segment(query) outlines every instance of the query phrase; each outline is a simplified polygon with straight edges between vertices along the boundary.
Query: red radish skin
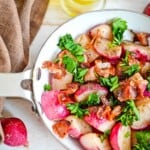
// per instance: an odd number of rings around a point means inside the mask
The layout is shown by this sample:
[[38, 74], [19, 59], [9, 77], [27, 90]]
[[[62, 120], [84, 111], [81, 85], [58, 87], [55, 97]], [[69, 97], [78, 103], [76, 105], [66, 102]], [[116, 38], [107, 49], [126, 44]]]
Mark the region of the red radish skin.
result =
[[86, 83], [88, 84], [81, 85], [79, 89], [76, 91], [75, 96], [76, 101], [79, 102], [84, 100], [92, 93], [96, 93], [101, 96], [103, 95], [107, 95], [108, 91], [106, 88], [96, 83]]
[[27, 130], [25, 125], [22, 120], [21, 120], [18, 118], [5, 118], [0, 120], [1, 124], [4, 134], [4, 142], [6, 145], [13, 146], [22, 146], [22, 145], [26, 146], [28, 145], [27, 138]]
[[144, 11], [144, 15], [145, 14], [149, 16], [150, 16], [150, 3], [145, 7]]
[[116, 123], [118, 124], [114, 124], [116, 125], [112, 128], [110, 136], [110, 143], [113, 149], [114, 150], [131, 150], [131, 130], [129, 126], [124, 126], [120, 123]]
[[105, 118], [98, 118], [95, 113], [91, 113], [90, 115], [84, 117], [84, 120], [90, 125], [98, 130], [102, 132], [104, 132], [111, 129], [115, 123], [115, 121], [113, 120], [110, 121]]
[[92, 128], [83, 120], [75, 116], [71, 115], [72, 116], [69, 116], [65, 119], [70, 122], [70, 125], [68, 133], [71, 137], [76, 138], [78, 138], [82, 135], [89, 132], [92, 132]]
[[58, 120], [63, 119], [70, 114], [69, 113], [69, 112], [64, 104], [61, 104], [58, 100], [58, 94], [61, 92], [53, 90], [51, 91], [49, 91], [43, 92], [41, 99], [41, 106], [43, 111], [47, 117], [48, 119], [53, 120]]
[[89, 133], [87, 133], [80, 137], [80, 142], [81, 144], [85, 150], [111, 150], [110, 143], [109, 145], [108, 139], [104, 139], [104, 141], [102, 141], [100, 140], [100, 136], [104, 134]]

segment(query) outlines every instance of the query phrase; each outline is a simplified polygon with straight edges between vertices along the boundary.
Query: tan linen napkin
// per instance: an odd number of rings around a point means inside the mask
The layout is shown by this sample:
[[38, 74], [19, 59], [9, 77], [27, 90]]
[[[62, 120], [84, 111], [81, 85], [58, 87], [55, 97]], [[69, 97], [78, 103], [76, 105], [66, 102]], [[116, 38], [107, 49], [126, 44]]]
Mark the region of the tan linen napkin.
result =
[[[39, 29], [41, 24], [48, 5], [48, 0], [0, 0], [0, 72], [21, 72], [26, 66], [28, 62], [29, 54], [29, 49], [30, 45]], [[0, 114], [1, 114], [3, 106], [3, 98], [0, 98]]]

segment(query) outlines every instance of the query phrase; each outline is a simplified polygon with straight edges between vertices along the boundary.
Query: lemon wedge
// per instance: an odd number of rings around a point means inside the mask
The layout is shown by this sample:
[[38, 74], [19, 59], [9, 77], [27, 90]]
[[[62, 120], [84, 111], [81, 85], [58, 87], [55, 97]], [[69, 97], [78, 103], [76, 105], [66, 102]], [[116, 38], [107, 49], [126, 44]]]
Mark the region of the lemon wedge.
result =
[[61, 4], [63, 10], [68, 14], [73, 17], [79, 14], [86, 12], [86, 11], [95, 10], [96, 7], [99, 7], [99, 4], [103, 2], [105, 0], [60, 0], [60, 4]]

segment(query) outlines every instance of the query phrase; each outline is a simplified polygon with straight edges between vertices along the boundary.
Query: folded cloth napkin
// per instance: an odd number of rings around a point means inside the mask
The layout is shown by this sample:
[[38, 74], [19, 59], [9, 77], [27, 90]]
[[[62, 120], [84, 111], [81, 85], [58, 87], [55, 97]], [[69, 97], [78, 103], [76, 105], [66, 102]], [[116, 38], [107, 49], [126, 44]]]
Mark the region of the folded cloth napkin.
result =
[[[24, 69], [28, 62], [29, 54], [29, 49], [30, 45], [39, 29], [41, 24], [48, 5], [48, 0], [0, 0], [0, 72], [20, 72]], [[3, 106], [3, 98], [0, 98], [0, 114], [1, 114]]]

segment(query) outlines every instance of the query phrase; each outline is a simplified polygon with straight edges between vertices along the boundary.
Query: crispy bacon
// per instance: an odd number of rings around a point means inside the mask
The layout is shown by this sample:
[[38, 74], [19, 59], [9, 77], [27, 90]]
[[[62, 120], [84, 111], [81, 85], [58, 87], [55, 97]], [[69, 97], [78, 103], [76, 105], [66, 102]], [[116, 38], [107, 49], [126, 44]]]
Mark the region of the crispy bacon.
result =
[[61, 120], [57, 122], [52, 126], [53, 131], [61, 138], [63, 138], [67, 135], [68, 135], [69, 128], [70, 124], [69, 121], [63, 120]]
[[54, 63], [50, 61], [46, 61], [42, 64], [42, 68], [45, 68], [49, 70], [49, 72], [53, 74], [54, 76], [55, 77], [53, 78], [60, 79], [66, 74], [66, 72], [65, 68], [64, 68], [58, 64]]
[[98, 75], [105, 77], [109, 77], [110, 75], [114, 76], [116, 71], [115, 72], [115, 67], [110, 64], [112, 63], [107, 62], [103, 62], [100, 60], [96, 60], [95, 63], [95, 70]]

